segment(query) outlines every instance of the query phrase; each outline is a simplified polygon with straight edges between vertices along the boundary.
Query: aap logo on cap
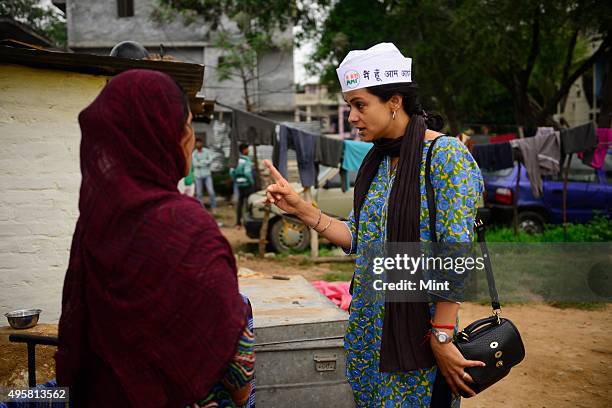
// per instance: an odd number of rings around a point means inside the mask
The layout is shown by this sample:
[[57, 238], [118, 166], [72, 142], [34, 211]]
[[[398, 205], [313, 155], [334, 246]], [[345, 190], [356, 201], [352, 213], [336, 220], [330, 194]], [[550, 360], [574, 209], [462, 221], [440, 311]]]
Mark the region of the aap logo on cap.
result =
[[346, 84], [347, 88], [354, 88], [358, 86], [360, 82], [360, 75], [357, 71], [353, 70], [348, 70], [350, 71], [345, 72], [344, 77]]

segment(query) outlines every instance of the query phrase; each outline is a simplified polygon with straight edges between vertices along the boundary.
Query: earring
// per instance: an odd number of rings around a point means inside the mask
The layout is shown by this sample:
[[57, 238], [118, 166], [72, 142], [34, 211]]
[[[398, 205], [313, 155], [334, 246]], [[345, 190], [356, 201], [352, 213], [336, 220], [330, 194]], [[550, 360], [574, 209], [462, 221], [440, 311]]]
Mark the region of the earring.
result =
[[395, 120], [396, 115], [396, 111], [395, 109], [392, 113], [392, 119]]

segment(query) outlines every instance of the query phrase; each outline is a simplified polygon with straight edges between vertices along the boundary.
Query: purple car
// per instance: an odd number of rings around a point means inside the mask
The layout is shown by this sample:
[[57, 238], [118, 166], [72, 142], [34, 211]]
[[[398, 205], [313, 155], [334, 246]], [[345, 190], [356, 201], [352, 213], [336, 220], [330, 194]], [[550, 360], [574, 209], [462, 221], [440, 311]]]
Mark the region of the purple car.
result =
[[[612, 212], [612, 150], [608, 150], [604, 167], [598, 170], [585, 165], [576, 157], [572, 158], [568, 179], [567, 206], [567, 221], [575, 223], [585, 223], [597, 215], [610, 216]], [[521, 165], [518, 202], [518, 216], [519, 228], [529, 233], [542, 233], [545, 224], [562, 224], [562, 205], [563, 179], [561, 175], [543, 177], [543, 195], [540, 199], [533, 196], [526, 169]], [[491, 210], [491, 220], [495, 222], [511, 222], [513, 215], [513, 203], [518, 166], [498, 171], [482, 171], [486, 189], [485, 206]]]

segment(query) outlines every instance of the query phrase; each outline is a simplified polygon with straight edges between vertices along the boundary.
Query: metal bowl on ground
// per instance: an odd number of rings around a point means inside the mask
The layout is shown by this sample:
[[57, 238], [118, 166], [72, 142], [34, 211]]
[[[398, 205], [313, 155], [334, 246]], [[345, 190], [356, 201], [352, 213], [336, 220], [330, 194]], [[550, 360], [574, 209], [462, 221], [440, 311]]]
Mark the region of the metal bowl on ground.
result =
[[42, 310], [38, 309], [23, 309], [21, 310], [16, 310], [5, 314], [11, 327], [15, 329], [25, 329], [33, 327], [38, 323], [39, 317]]

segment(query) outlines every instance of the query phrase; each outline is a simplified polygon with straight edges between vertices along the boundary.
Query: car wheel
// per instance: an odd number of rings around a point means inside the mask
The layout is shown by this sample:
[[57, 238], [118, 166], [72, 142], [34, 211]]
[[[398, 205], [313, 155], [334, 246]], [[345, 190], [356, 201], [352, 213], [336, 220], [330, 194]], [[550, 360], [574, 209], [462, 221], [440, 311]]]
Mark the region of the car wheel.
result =
[[523, 211], [518, 214], [518, 226], [520, 230], [525, 232], [529, 234], [541, 234], [544, 230], [545, 218], [540, 214], [536, 212], [530, 211]]
[[271, 225], [269, 240], [273, 250], [276, 252], [286, 252], [291, 250], [300, 251], [307, 249], [310, 243], [310, 233], [308, 227], [303, 224], [289, 221], [280, 217]]

